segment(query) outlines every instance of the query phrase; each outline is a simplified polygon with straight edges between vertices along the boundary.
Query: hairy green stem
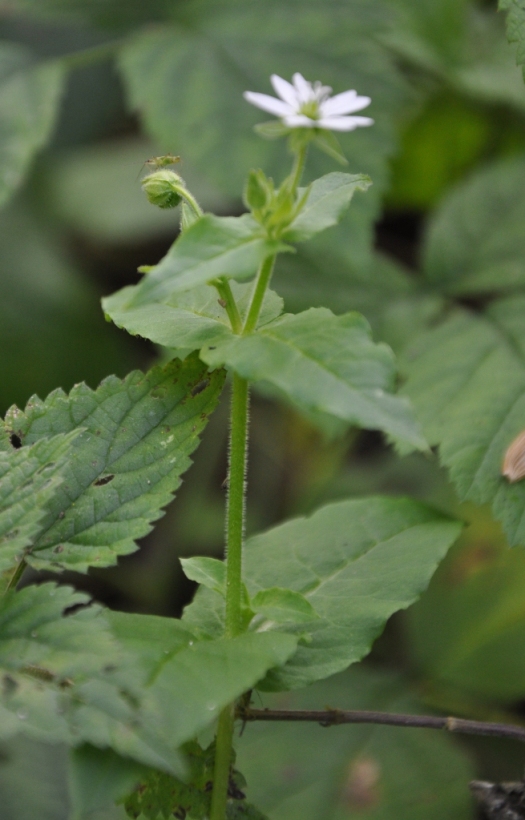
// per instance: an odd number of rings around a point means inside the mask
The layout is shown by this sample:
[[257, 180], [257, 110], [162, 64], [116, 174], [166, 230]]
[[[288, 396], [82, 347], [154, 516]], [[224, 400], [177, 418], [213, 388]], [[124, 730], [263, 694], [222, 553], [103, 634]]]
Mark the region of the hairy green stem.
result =
[[230, 444], [228, 485], [227, 526], [227, 563], [225, 633], [227, 637], [235, 637], [242, 631], [241, 616], [242, 586], [242, 546], [244, 530], [245, 502], [245, 482], [247, 454], [248, 410], [248, 381], [234, 372], [232, 390]]
[[225, 820], [228, 794], [234, 724], [234, 705], [227, 705], [220, 714], [217, 727], [214, 778], [210, 816], [210, 820]]
[[290, 176], [290, 187], [292, 191], [296, 191], [300, 183], [306, 160], [308, 150], [308, 146], [304, 145], [298, 149], [295, 155], [294, 164]]
[[242, 319], [236, 302], [232, 292], [229, 280], [224, 277], [222, 277], [213, 281], [213, 285], [217, 290], [224, 303], [225, 308], [229, 317], [232, 329], [235, 334], [240, 334], [243, 328]]
[[180, 185], [180, 193], [197, 218], [201, 217], [203, 215], [203, 211], [194, 196], [184, 187]]
[[[242, 600], [242, 553], [245, 507], [245, 481], [247, 453], [248, 409], [249, 396], [247, 380], [234, 373], [232, 389], [231, 414], [227, 517], [227, 568], [226, 593], [225, 636], [233, 639], [242, 632], [241, 606]], [[210, 820], [225, 820], [229, 775], [231, 759], [234, 722], [234, 705], [230, 704], [220, 714], [217, 730], [213, 793]]]
[[273, 272], [276, 256], [273, 255], [266, 258], [262, 263], [256, 278], [248, 311], [243, 330], [243, 335], [253, 332], [256, 328], [265, 295]]
[[[227, 569], [226, 592], [225, 637], [234, 638], [242, 632], [242, 554], [245, 508], [245, 484], [247, 457], [248, 413], [249, 394], [247, 380], [234, 373], [232, 389], [227, 518]], [[215, 766], [210, 820], [225, 820], [226, 814], [235, 714], [235, 704], [230, 704], [220, 714], [217, 728]], [[258, 271], [242, 333], [245, 335], [255, 331], [266, 292], [272, 276], [276, 257], [275, 253], [263, 261]], [[225, 302], [234, 332], [238, 333], [241, 322], [236, 303], [226, 280], [220, 279], [212, 282]], [[292, 191], [296, 191], [302, 175], [308, 147], [304, 146], [297, 151], [293, 168], [289, 179]]]

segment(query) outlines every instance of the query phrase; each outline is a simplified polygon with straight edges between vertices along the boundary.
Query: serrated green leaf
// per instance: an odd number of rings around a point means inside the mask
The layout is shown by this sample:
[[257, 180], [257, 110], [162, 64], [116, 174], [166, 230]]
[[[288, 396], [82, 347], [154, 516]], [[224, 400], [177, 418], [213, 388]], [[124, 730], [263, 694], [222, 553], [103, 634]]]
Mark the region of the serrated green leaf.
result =
[[146, 374], [135, 371], [122, 380], [112, 377], [106, 378], [95, 392], [83, 384], [76, 386], [68, 396], [59, 390], [51, 394], [45, 402], [34, 397], [23, 411], [13, 407], [6, 416], [6, 427], [17, 435], [24, 444], [31, 444], [58, 432], [67, 432], [81, 427], [85, 430], [75, 439], [63, 482], [48, 504], [47, 514], [42, 523], [42, 534], [26, 557], [27, 562], [34, 568], [87, 570], [90, 565], [104, 566], [115, 564], [117, 556], [136, 550], [135, 540], [147, 534], [180, 483], [180, 476], [190, 465], [189, 456], [198, 444], [198, 437], [215, 405], [225, 377], [219, 372], [209, 374], [198, 360], [191, 358], [184, 362], [174, 361], [163, 367], [155, 367]]
[[[324, 507], [308, 518], [298, 518], [248, 540], [245, 545], [244, 576], [250, 595], [278, 584], [284, 585], [306, 597], [321, 618], [307, 625], [312, 641], [302, 644], [286, 666], [269, 674], [261, 688], [276, 689], [297, 688], [340, 671], [366, 655], [390, 615], [414, 602], [426, 587], [439, 562], [458, 535], [462, 526], [416, 502], [406, 499], [369, 498], [341, 502]], [[191, 628], [199, 629], [206, 634], [221, 634], [224, 604], [219, 594], [200, 589], [194, 602], [186, 609], [183, 621]]]
[[183, 558], [179, 559], [186, 577], [206, 587], [225, 595], [226, 591], [226, 565], [220, 560], [208, 557], [196, 557], [187, 559]]
[[218, 217], [208, 214], [197, 220], [179, 236], [167, 254], [135, 288], [127, 304], [130, 309], [160, 301], [164, 302], [175, 294], [192, 289], [224, 275], [239, 280], [252, 278], [265, 257], [276, 252], [280, 246], [264, 237], [259, 226], [249, 214], [238, 217]]
[[[231, 326], [225, 308], [220, 305], [218, 291], [213, 287], [205, 284], [183, 293], [176, 293], [165, 301], [134, 308], [133, 302], [136, 286], [129, 286], [102, 300], [104, 310], [117, 326], [155, 342], [171, 348], [196, 349], [228, 340], [232, 336]], [[272, 291], [267, 291], [259, 320], [259, 326], [264, 325], [281, 314], [283, 306], [283, 299]], [[245, 317], [253, 288], [252, 284], [242, 284], [232, 281], [231, 288], [241, 316]]]
[[523, 482], [509, 484], [501, 474], [501, 464], [507, 448], [524, 426], [525, 402], [525, 339], [523, 326], [524, 296], [495, 301], [484, 315], [458, 310], [437, 328], [424, 334], [407, 358], [408, 379], [404, 390], [414, 403], [430, 445], [439, 444], [441, 460], [448, 469], [460, 499], [480, 504], [491, 503], [495, 516], [502, 522], [511, 545], [525, 544], [525, 486]]
[[31, 65], [31, 54], [25, 54], [25, 65], [19, 65], [16, 71], [5, 73], [0, 79], [0, 205], [4, 204], [12, 193], [19, 187], [25, 177], [35, 153], [50, 139], [56, 120], [65, 80], [65, 71], [60, 61]]
[[61, 435], [38, 442], [32, 446], [8, 451], [0, 450], [0, 576], [8, 571], [23, 559], [25, 549], [31, 545], [40, 530], [40, 523], [46, 512], [46, 507], [56, 490], [61, 480], [61, 471], [65, 464], [65, 459], [76, 434]]
[[[238, 743], [237, 764], [247, 779], [247, 797], [275, 820], [341, 820], [355, 817], [370, 820], [430, 820], [471, 820], [471, 802], [466, 785], [473, 776], [473, 768], [469, 757], [454, 740], [443, 733], [421, 730], [400, 730], [392, 727], [356, 725], [327, 730], [312, 723], [249, 723]], [[381, 674], [362, 668], [355, 668], [344, 674], [315, 685], [302, 692], [287, 693], [283, 698], [264, 696], [263, 706], [280, 709], [315, 709], [334, 708], [416, 713], [424, 709], [415, 698], [406, 694], [408, 684], [391, 675]]]
[[386, 345], [373, 343], [367, 321], [355, 312], [336, 317], [328, 309], [316, 308], [297, 315], [285, 315], [254, 333], [217, 346], [214, 350], [204, 349], [200, 356], [211, 366], [225, 364], [249, 380], [270, 382], [300, 409], [328, 414], [346, 422], [370, 429], [380, 429], [417, 448], [426, 449], [426, 445], [408, 404], [390, 392], [393, 388], [395, 376], [395, 362], [392, 352]]
[[251, 609], [257, 614], [263, 615], [264, 617], [277, 623], [303, 623], [315, 620], [319, 616], [312, 605], [305, 596], [292, 590], [279, 587], [268, 588], [258, 591], [250, 602]]
[[[47, 583], [6, 593], [0, 600], [0, 674], [2, 678], [0, 701], [0, 736], [5, 739], [20, 733], [38, 740], [65, 743], [72, 746], [87, 742], [101, 748], [110, 747], [126, 757], [132, 757], [142, 763], [169, 771], [180, 771], [180, 759], [171, 745], [144, 720], [139, 693], [132, 675], [133, 665], [129, 657], [119, 646], [111, 633], [99, 607], [87, 606], [89, 598], [68, 588]], [[63, 615], [73, 609], [73, 614]]]
[[524, 0], [499, 0], [499, 10], [507, 11], [507, 37], [510, 43], [517, 45], [516, 52], [516, 61], [517, 65], [525, 66], [525, 4]]
[[360, 191], [365, 192], [372, 183], [369, 177], [363, 174], [353, 175], [336, 172], [322, 177], [314, 182], [308, 189], [299, 189], [298, 197], [306, 196], [305, 204], [298, 215], [282, 235], [283, 241], [296, 242], [301, 242], [338, 223], [343, 213], [348, 207], [355, 192]]
[[442, 203], [431, 223], [424, 247], [423, 266], [426, 279], [435, 286], [447, 292], [462, 295], [480, 292], [495, 292], [523, 286], [525, 282], [525, 234], [523, 227], [525, 220], [525, 160], [521, 157], [499, 161], [479, 171], [455, 189]]

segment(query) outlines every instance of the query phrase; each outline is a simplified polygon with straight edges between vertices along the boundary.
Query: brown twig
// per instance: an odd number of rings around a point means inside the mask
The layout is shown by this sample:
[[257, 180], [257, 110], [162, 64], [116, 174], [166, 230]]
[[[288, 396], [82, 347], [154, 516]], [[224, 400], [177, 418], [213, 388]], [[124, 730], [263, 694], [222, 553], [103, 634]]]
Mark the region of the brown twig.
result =
[[455, 733], [509, 738], [525, 742], [525, 728], [516, 725], [492, 722], [477, 721], [458, 718], [402, 714], [371, 711], [330, 709], [320, 710], [288, 710], [254, 709], [247, 707], [239, 707], [236, 716], [245, 722], [252, 721], [307, 722], [315, 722], [324, 727], [346, 724], [369, 724], [386, 725], [410, 728], [421, 728], [438, 729]]

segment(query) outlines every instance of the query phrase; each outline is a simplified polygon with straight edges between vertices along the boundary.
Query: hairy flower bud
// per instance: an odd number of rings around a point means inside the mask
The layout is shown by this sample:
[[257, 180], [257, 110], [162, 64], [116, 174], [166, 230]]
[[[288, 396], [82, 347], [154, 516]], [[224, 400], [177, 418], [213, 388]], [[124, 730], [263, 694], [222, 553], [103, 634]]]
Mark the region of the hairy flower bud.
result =
[[182, 194], [184, 183], [180, 176], [170, 170], [162, 169], [154, 172], [146, 176], [142, 181], [142, 187], [151, 203], [161, 208], [173, 208], [180, 204], [182, 198]]

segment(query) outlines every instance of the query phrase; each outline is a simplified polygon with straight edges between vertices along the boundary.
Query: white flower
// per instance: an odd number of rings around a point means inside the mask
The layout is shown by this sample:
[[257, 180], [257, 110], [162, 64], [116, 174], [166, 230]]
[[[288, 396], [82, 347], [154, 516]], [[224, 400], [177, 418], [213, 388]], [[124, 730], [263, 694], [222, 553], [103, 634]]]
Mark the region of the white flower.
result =
[[318, 82], [310, 83], [299, 73], [294, 73], [293, 84], [274, 74], [271, 78], [272, 85], [280, 99], [261, 93], [248, 91], [244, 92], [244, 98], [253, 105], [280, 118], [285, 125], [291, 128], [317, 128], [341, 131], [351, 131], [358, 127], [372, 125], [375, 121], [369, 117], [357, 116], [348, 116], [367, 107], [372, 100], [366, 96], [358, 96], [354, 89], [329, 97], [333, 89]]

